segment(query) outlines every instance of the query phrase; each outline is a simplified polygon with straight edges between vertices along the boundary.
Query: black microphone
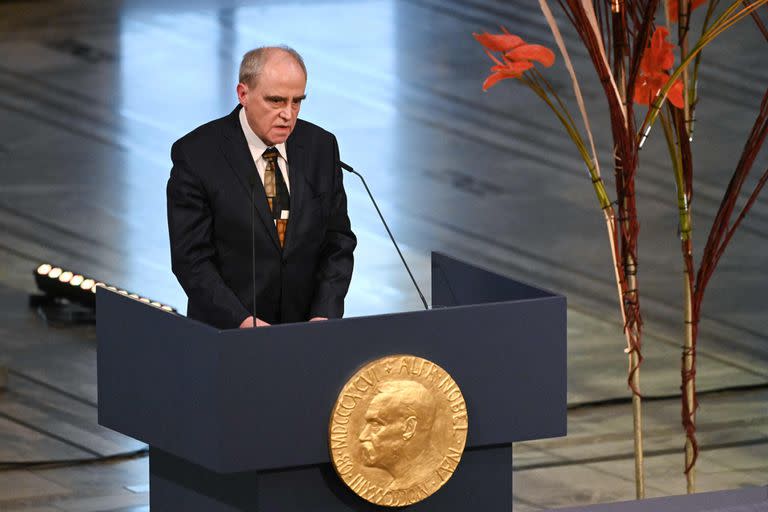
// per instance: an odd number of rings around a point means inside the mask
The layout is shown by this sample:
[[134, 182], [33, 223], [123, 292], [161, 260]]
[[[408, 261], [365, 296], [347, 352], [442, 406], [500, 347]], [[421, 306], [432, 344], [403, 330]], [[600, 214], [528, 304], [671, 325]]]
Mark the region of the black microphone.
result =
[[425, 298], [419, 287], [394, 238], [376, 202], [363, 176], [347, 164], [339, 160], [338, 163], [341, 168], [358, 176], [362, 182], [380, 218], [408, 273], [420, 297], [425, 309], [429, 311], [429, 307]]
[[249, 177], [252, 193], [251, 198], [252, 202], [251, 207], [251, 216], [252, 224], [251, 222], [252, 248], [252, 275], [253, 297], [252, 313], [253, 319], [253, 327], [256, 327], [256, 251], [255, 228], [256, 206], [255, 195], [256, 197], [256, 179], [260, 179], [258, 175]]

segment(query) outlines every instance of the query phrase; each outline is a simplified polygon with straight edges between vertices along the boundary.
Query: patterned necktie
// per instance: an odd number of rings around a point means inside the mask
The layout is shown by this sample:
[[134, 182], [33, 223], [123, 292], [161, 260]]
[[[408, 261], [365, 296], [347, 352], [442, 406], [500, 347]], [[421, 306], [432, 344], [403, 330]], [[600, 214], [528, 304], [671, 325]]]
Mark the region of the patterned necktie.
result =
[[286, 231], [289, 217], [290, 205], [290, 198], [288, 190], [278, 165], [278, 159], [279, 153], [276, 148], [272, 147], [266, 149], [262, 156], [266, 162], [266, 166], [264, 176], [264, 186], [270, 210], [276, 225], [279, 240], [281, 248], [284, 247]]

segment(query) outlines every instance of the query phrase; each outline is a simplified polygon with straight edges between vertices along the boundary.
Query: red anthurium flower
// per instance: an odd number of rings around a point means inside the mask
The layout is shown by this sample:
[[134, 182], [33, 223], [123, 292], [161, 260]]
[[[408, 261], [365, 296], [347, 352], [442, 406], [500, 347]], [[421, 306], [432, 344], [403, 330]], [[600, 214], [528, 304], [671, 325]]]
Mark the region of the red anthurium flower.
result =
[[[641, 59], [640, 72], [635, 85], [634, 96], [634, 101], [639, 104], [650, 105], [654, 100], [670, 76], [666, 71], [674, 66], [673, 44], [666, 41], [669, 31], [664, 27], [658, 27], [653, 34], [650, 47], [646, 48]], [[666, 96], [672, 104], [678, 108], [683, 108], [683, 88], [682, 83], [678, 78]]]
[[[673, 23], [677, 23], [679, 20], [679, 0], [669, 0], [668, 5], [669, 13], [668, 11], [669, 18]], [[691, 12], [698, 7], [706, 3], [706, 0], [692, 0], [690, 8]]]
[[[476, 40], [483, 45], [487, 54], [496, 64], [491, 68], [492, 74], [483, 82], [483, 90], [487, 90], [501, 80], [512, 78], [520, 78], [524, 72], [534, 66], [532, 61], [536, 61], [549, 68], [554, 62], [555, 56], [551, 50], [543, 46], [525, 43], [523, 39], [509, 33], [504, 29], [504, 34], [473, 34]], [[492, 52], [502, 52], [501, 59], [497, 58]]]

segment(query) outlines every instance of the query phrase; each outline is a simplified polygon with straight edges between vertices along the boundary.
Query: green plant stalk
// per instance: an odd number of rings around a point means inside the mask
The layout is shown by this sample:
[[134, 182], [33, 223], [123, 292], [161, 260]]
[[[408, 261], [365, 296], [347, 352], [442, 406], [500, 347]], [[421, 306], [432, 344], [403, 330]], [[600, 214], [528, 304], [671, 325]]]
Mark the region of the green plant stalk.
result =
[[561, 110], [568, 120], [572, 127], [576, 128], [576, 123], [572, 116], [571, 116], [567, 107], [546, 78], [536, 67], [531, 69], [533, 81], [537, 81], [544, 85], [544, 89], [553, 97], [554, 97]]
[[[574, 125], [573, 120], [557, 94], [553, 92], [553, 96], [556, 98], [557, 106], [552, 100], [539, 82], [529, 76], [524, 76], [519, 79], [532, 90], [541, 99], [546, 103], [563, 125], [572, 141], [576, 147], [585, 164], [590, 177], [601, 209], [611, 208], [611, 203], [603, 181], [589, 152], [580, 134]], [[564, 110], [562, 111], [558, 110], [558, 104]], [[547, 86], [551, 90], [552, 86]]]
[[676, 146], [674, 133], [670, 124], [670, 120], [662, 113], [659, 118], [662, 125], [668, 150], [673, 167], [673, 171], [676, 187], [677, 202], [679, 215], [679, 225], [681, 240], [685, 241], [690, 239], [692, 230], [692, 226], [690, 210], [685, 193], [685, 187], [682, 168], [681, 156]]
[[[698, 101], [698, 76], [702, 53], [700, 52], [696, 55], [691, 82], [689, 83], [688, 100], [691, 107], [694, 107]], [[702, 26], [702, 30], [700, 38], [705, 34], [716, 8], [719, 3], [719, 0], [713, 0], [707, 3], [707, 9], [704, 21]], [[690, 120], [690, 126], [689, 135], [692, 139], [695, 127], [695, 116], [692, 116]]]
[[[662, 125], [675, 179], [679, 216], [680, 236], [684, 258], [690, 254], [692, 241], [691, 233], [692, 229], [691, 222], [690, 208], [686, 199], [682, 165], [682, 158], [675, 136], [676, 132], [672, 129], [669, 118], [661, 112], [658, 119]], [[684, 348], [682, 362], [684, 373], [690, 373], [694, 367], [693, 356], [692, 293], [692, 289], [694, 276], [690, 273], [688, 264], [684, 260], [684, 273], [683, 277], [684, 295]], [[686, 435], [685, 446], [685, 464], [687, 469], [686, 474], [686, 490], [688, 494], [695, 493], [695, 470], [692, 464], [694, 455], [694, 448], [690, 439]], [[684, 400], [688, 403], [688, 411], [693, 411], [694, 403], [694, 382], [685, 380], [684, 393]]]

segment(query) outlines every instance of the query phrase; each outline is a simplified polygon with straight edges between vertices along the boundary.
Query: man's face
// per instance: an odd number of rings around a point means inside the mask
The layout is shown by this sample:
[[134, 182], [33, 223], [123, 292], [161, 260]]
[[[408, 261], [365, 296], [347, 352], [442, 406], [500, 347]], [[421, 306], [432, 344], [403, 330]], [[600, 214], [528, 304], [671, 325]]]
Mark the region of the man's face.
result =
[[248, 124], [254, 132], [265, 144], [272, 146], [285, 142], [295, 126], [302, 101], [305, 97], [306, 77], [301, 67], [288, 53], [276, 51], [269, 55], [253, 87], [241, 83], [237, 85], [238, 98], [245, 111]]
[[365, 415], [366, 424], [358, 437], [361, 442], [364, 464], [371, 467], [388, 468], [397, 460], [400, 449], [407, 442], [403, 436], [405, 426], [402, 415], [397, 414], [396, 408], [389, 397], [385, 394], [379, 394], [373, 398]]

